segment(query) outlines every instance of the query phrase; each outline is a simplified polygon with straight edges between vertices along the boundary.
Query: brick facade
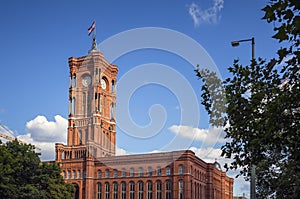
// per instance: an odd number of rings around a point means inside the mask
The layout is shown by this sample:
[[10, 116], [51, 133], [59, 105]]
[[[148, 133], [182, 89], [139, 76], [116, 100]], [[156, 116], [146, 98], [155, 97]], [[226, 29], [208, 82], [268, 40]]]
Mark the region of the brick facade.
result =
[[123, 199], [127, 198], [134, 199], [198, 199], [202, 198], [213, 199], [233, 199], [233, 179], [226, 176], [226, 173], [221, 171], [215, 164], [205, 162], [199, 158], [190, 150], [133, 155], [115, 156], [116, 146], [116, 123], [115, 118], [116, 96], [115, 88], [118, 70], [117, 66], [109, 63], [97, 49], [93, 49], [87, 56], [77, 58], [69, 57], [70, 77], [69, 100], [69, 117], [67, 145], [56, 143], [56, 161], [61, 164], [62, 169], [65, 180], [73, 184], [76, 188], [76, 192], [74, 198], [83, 199]]

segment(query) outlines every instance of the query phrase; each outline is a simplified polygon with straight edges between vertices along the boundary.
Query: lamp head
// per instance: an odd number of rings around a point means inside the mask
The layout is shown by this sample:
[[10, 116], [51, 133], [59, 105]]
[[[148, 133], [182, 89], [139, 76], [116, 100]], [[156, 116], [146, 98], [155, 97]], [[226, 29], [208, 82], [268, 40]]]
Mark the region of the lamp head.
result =
[[232, 47], [236, 47], [239, 46], [239, 41], [235, 41], [231, 42]]

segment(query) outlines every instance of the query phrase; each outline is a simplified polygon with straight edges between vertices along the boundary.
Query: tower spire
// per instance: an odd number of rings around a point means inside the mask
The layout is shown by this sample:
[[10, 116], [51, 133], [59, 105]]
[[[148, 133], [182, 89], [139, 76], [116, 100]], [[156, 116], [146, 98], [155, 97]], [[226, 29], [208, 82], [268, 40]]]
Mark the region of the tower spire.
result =
[[96, 34], [94, 34], [93, 37], [92, 46], [90, 51], [89, 52], [99, 51], [98, 50], [96, 40]]

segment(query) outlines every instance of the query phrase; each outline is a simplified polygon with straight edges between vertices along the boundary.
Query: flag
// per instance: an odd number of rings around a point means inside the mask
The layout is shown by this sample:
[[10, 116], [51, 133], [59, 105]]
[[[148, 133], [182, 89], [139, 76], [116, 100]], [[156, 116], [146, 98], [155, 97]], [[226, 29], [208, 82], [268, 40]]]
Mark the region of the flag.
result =
[[89, 35], [94, 31], [95, 27], [95, 22], [94, 20], [92, 24], [88, 29], [88, 35]]

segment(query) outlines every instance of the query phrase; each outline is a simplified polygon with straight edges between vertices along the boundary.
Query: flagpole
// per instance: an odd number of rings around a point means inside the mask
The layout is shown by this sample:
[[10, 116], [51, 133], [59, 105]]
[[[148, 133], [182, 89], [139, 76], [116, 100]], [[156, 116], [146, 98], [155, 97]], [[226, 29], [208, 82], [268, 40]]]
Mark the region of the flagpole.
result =
[[95, 25], [94, 36], [96, 39], [96, 20], [94, 18]]
[[90, 36], [91, 32], [93, 32], [92, 47], [90, 51], [88, 52], [94, 51], [98, 51], [96, 41], [96, 20], [94, 20], [91, 27], [88, 29], [89, 33]]

